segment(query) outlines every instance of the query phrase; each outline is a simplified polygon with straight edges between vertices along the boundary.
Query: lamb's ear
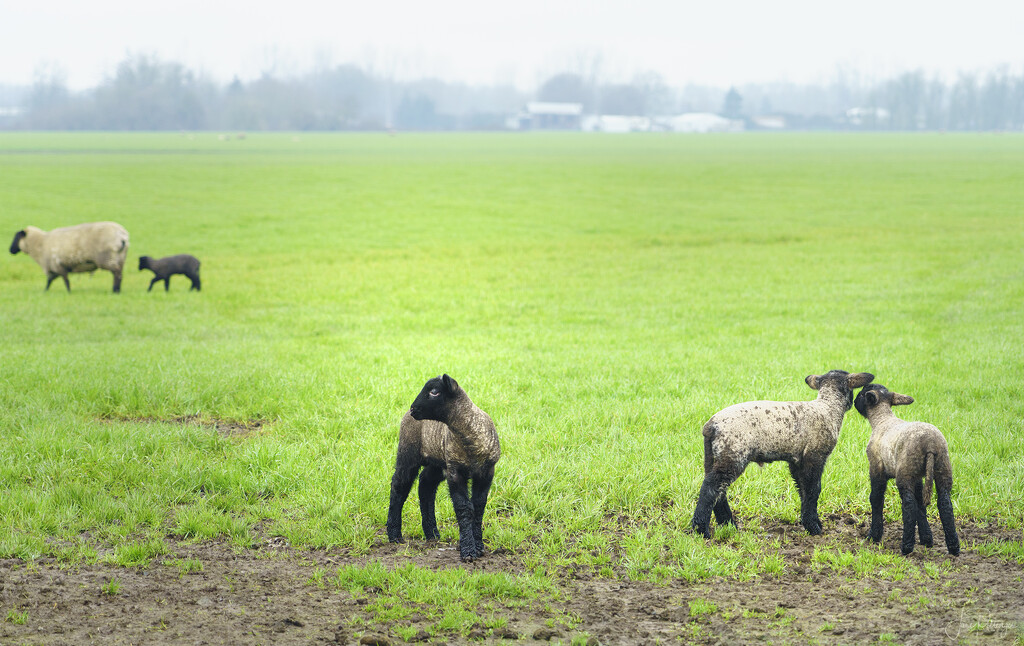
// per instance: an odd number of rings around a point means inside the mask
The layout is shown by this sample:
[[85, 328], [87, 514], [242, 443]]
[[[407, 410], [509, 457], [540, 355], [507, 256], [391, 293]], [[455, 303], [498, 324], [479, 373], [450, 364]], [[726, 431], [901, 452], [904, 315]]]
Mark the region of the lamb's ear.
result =
[[862, 387], [870, 383], [874, 380], [874, 374], [863, 372], [861, 373], [856, 373], [849, 375], [848, 380], [849, 387], [852, 389]]
[[892, 405], [908, 405], [914, 402], [913, 397], [906, 395], [895, 393], [893, 393], [892, 401]]
[[873, 406], [877, 405], [879, 400], [878, 395], [876, 391], [871, 390], [865, 393], [865, 397], [869, 405]]
[[458, 391], [459, 387], [458, 383], [452, 378], [446, 374], [442, 374], [442, 382], [445, 387], [449, 392], [454, 393]]
[[815, 390], [819, 390], [821, 375], [808, 375], [805, 379], [805, 381], [809, 387]]

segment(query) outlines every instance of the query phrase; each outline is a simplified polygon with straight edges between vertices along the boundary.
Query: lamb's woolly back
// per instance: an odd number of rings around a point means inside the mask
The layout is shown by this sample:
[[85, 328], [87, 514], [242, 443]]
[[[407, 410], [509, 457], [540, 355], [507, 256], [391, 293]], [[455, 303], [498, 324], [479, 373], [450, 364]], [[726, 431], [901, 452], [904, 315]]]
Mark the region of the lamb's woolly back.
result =
[[122, 266], [129, 243], [129, 236], [126, 230], [115, 222], [96, 222], [54, 229], [48, 232], [33, 226], [25, 227], [20, 248], [34, 259], [46, 271], [58, 271], [63, 268], [72, 271], [90, 271], [99, 268], [109, 269]]
[[948, 445], [941, 431], [930, 423], [903, 420], [892, 411], [893, 406], [908, 405], [915, 401], [912, 397], [893, 392], [878, 384], [873, 384], [857, 395], [857, 411], [869, 421], [872, 431], [867, 450], [869, 461], [878, 466], [889, 478], [925, 476], [927, 455], [948, 455]]
[[[489, 415], [474, 404], [465, 391], [448, 374], [428, 380], [410, 408], [409, 415], [413, 421], [433, 421], [441, 424], [423, 425], [424, 445], [437, 446], [433, 438], [428, 439], [427, 434], [440, 434], [446, 462], [453, 460], [461, 464], [472, 464], [487, 461], [497, 462], [500, 457], [500, 443], [492, 420]], [[446, 439], [446, 431], [452, 436]]]
[[154, 258], [147, 256], [141, 256], [139, 260], [139, 270], [149, 269], [158, 275], [163, 276], [178, 273], [184, 273], [198, 271], [201, 263], [198, 259], [189, 254], [180, 254], [161, 258]]
[[730, 406], [712, 416], [703, 428], [703, 434], [712, 436], [715, 455], [728, 454], [730, 459], [767, 462], [785, 459], [811, 451], [828, 456], [836, 445], [845, 413], [853, 405], [852, 389], [873, 379], [869, 373], [850, 374], [838, 369], [821, 376], [811, 374], [804, 381], [819, 393], [812, 401], [753, 401]]

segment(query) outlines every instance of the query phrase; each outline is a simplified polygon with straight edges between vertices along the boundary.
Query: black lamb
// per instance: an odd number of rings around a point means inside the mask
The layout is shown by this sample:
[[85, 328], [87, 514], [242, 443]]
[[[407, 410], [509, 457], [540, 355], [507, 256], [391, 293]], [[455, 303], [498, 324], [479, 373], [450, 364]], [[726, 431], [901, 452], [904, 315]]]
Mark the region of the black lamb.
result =
[[171, 275], [182, 274], [189, 278], [191, 282], [190, 290], [201, 291], [201, 285], [199, 273], [200, 261], [192, 255], [186, 254], [180, 254], [159, 259], [155, 259], [148, 256], [140, 256], [139, 261], [139, 271], [147, 269], [153, 271], [155, 275], [151, 282], [147, 291], [151, 291], [154, 284], [161, 280], [165, 282], [165, 291], [169, 291], [169, 282]]
[[[387, 535], [390, 542], [402, 543], [402, 509], [415, 479], [419, 476], [419, 498], [424, 536], [428, 541], [440, 538], [435, 515], [436, 491], [441, 481], [446, 479], [459, 526], [459, 547], [462, 560], [469, 562], [484, 555], [482, 520], [497, 461], [500, 457], [500, 444], [492, 419], [474, 404], [453, 378], [446, 374], [428, 380], [401, 421], [395, 469], [392, 480], [387, 525]], [[472, 496], [468, 489], [468, 480], [472, 480]]]

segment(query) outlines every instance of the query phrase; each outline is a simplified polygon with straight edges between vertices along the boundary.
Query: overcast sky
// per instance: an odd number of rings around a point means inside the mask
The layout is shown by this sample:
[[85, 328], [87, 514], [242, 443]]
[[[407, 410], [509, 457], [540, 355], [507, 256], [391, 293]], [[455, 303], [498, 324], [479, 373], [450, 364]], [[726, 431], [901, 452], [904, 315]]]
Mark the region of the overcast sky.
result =
[[128, 0], [0, 0], [0, 83], [29, 84], [42, 64], [63, 69], [69, 86], [76, 89], [95, 86], [129, 54], [154, 54], [226, 82], [236, 75], [246, 81], [268, 71], [282, 75], [349, 61], [403, 78], [433, 77], [475, 83], [511, 82], [530, 90], [550, 74], [599, 59], [604, 78], [623, 81], [638, 72], [657, 71], [671, 85], [694, 83], [722, 86], [765, 81], [821, 82], [833, 78], [838, 67], [859, 71], [866, 79], [881, 79], [917, 67], [952, 78], [957, 71], [988, 70], [1005, 63], [1018, 74], [1024, 67], [1024, 1], [879, 0], [817, 1], [778, 0], [686, 1], [523, 0], [499, 2], [458, 0], [354, 2], [237, 0], [177, 0], [173, 2]]

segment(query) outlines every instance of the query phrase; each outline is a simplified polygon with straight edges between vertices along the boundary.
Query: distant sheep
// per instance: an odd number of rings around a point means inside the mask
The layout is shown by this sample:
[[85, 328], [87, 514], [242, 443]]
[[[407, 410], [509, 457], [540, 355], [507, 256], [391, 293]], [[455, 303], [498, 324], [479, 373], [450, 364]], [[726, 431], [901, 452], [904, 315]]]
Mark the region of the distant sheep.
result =
[[68, 292], [70, 288], [68, 273], [87, 272], [103, 269], [111, 271], [113, 275], [113, 293], [120, 293], [122, 272], [129, 244], [129, 233], [119, 224], [112, 222], [95, 222], [60, 228], [47, 232], [30, 225], [15, 234], [10, 250], [12, 256], [22, 250], [33, 258], [47, 275], [46, 291], [58, 276], [62, 278]]
[[182, 254], [158, 259], [154, 259], [148, 256], [140, 256], [139, 261], [139, 271], [150, 269], [155, 275], [146, 291], [151, 291], [154, 284], [161, 280], [165, 281], [165, 291], [169, 291], [169, 282], [171, 275], [182, 274], [189, 278], [191, 282], [190, 292], [193, 288], [196, 292], [201, 290], [201, 283], [199, 275], [200, 261], [192, 255]]
[[705, 476], [699, 494], [691, 527], [711, 539], [710, 518], [713, 510], [718, 525], [736, 522], [727, 501], [727, 489], [743, 472], [750, 462], [761, 464], [782, 460], [787, 462], [801, 498], [801, 523], [810, 534], [816, 535], [822, 532], [817, 506], [825, 463], [836, 445], [845, 413], [852, 405], [853, 397], [852, 390], [870, 383], [874, 377], [869, 373], [851, 373], [841, 370], [833, 370], [823, 375], [809, 375], [804, 381], [819, 393], [814, 401], [789, 402], [757, 401], [733, 405], [713, 415], [703, 426]]
[[856, 410], [870, 422], [872, 432], [867, 448], [871, 486], [872, 520], [868, 536], [876, 543], [881, 541], [883, 533], [883, 507], [888, 480], [895, 479], [901, 500], [903, 525], [901, 551], [905, 556], [914, 550], [916, 525], [921, 544], [930, 548], [933, 544], [933, 536], [926, 517], [926, 508], [930, 504], [933, 482], [937, 497], [937, 505], [948, 553], [955, 556], [961, 552], [956, 530], [951, 500], [953, 477], [946, 439], [936, 427], [928, 423], [903, 421], [894, 414], [891, 406], [913, 404], [913, 397], [892, 392], [882, 385], [872, 384], [860, 391], [855, 401]]
[[[482, 537], [482, 520], [497, 461], [500, 457], [500, 444], [492, 419], [474, 404], [454, 379], [445, 374], [428, 380], [401, 421], [395, 469], [392, 480], [387, 525], [387, 535], [390, 542], [404, 543], [402, 535], [402, 509], [414, 482], [419, 474], [419, 499], [424, 536], [428, 541], [440, 538], [435, 515], [436, 490], [441, 481], [446, 479], [459, 526], [459, 547], [462, 560], [469, 562], [484, 555], [485, 548]], [[467, 480], [472, 480], [472, 496], [468, 493]]]

